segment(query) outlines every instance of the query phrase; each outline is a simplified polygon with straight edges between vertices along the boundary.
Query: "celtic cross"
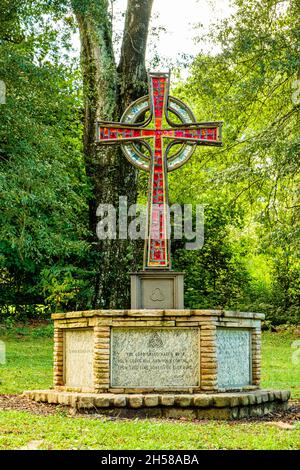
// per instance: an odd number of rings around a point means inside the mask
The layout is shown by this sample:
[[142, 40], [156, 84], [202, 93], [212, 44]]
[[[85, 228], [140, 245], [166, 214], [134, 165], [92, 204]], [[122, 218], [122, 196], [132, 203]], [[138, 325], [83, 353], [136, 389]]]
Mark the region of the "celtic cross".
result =
[[[170, 254], [167, 225], [167, 206], [168, 202], [167, 185], [167, 173], [181, 166], [191, 157], [196, 145], [211, 145], [218, 146], [222, 145], [221, 138], [222, 122], [206, 122], [198, 123], [190, 109], [181, 101], [169, 95], [169, 74], [163, 73], [149, 73], [149, 96], [145, 96], [132, 103], [125, 111], [119, 123], [98, 121], [97, 126], [97, 142], [104, 144], [121, 144], [122, 151], [130, 162], [137, 167], [150, 172], [149, 184], [148, 207], [147, 234], [145, 242], [144, 269], [156, 269], [167, 270], [171, 269]], [[172, 121], [170, 115], [174, 116]]]

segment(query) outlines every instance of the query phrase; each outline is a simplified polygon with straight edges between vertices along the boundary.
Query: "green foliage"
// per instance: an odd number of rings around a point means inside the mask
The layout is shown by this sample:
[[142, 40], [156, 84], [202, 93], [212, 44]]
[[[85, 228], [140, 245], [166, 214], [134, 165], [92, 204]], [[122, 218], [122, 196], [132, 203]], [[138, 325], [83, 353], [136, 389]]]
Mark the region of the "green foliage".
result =
[[[299, 55], [299, 2], [291, 0], [287, 2], [249, 0], [235, 2], [237, 9], [232, 17], [216, 25], [208, 39], [219, 45], [221, 52], [215, 56], [200, 54], [193, 62], [191, 75], [186, 84], [178, 85], [175, 93], [190, 104], [200, 120], [224, 120], [224, 147], [220, 149], [202, 149], [193, 157], [192, 162], [173, 176], [173, 199], [180, 198], [192, 199], [192, 194], [196, 195], [195, 200], [214, 208], [217, 200], [223, 199], [225, 206], [242, 214], [240, 226], [232, 229], [235, 224], [228, 219], [226, 223], [227, 231], [235, 234], [234, 239], [210, 234], [219, 245], [219, 256], [223, 258], [223, 242], [234, 252], [233, 263], [241, 278], [241, 295], [235, 297], [233, 285], [224, 297], [228, 306], [232, 297], [240, 302], [234, 302], [239, 308], [263, 311], [274, 325], [287, 321], [299, 322], [300, 291], [299, 286], [299, 209], [300, 205], [299, 196], [299, 103], [295, 90], [299, 83], [300, 60]], [[211, 265], [208, 264], [196, 283], [205, 285]], [[208, 230], [202, 252], [203, 258], [212, 241]], [[244, 282], [243, 270], [245, 266], [250, 276], [250, 283]], [[220, 271], [218, 290], [222, 288], [222, 275]], [[253, 258], [257, 262], [253, 270]]]
[[[224, 120], [223, 149], [204, 147], [197, 149], [191, 161], [179, 170], [170, 174], [170, 198], [172, 202], [202, 204], [205, 209], [205, 237], [203, 249], [195, 251], [184, 250], [184, 242], [173, 240], [173, 268], [186, 273], [185, 302], [187, 307], [218, 307], [265, 312], [270, 325], [300, 322], [299, 203], [299, 79], [300, 61], [299, 54], [300, 32], [299, 1], [235, 0], [236, 13], [213, 28], [208, 39], [219, 46], [220, 52], [214, 56], [200, 53], [192, 65], [190, 76], [186, 83], [178, 83], [174, 94], [189, 104], [199, 120]], [[90, 193], [81, 142], [82, 134], [83, 108], [79, 67], [70, 45], [75, 23], [69, 6], [82, 13], [96, 5], [94, 0], [64, 2], [53, 0], [3, 0], [0, 7], [0, 79], [5, 82], [7, 90], [6, 104], [0, 106], [0, 317], [9, 325], [20, 319], [35, 316], [44, 318], [54, 311], [92, 308], [97, 276], [95, 267], [103, 262], [104, 253], [89, 242], [92, 238], [88, 230], [88, 204]], [[148, 175], [142, 173], [139, 180], [140, 192], [145, 196]], [[101, 16], [101, 9], [97, 8], [97, 23], [100, 28], [107, 19]], [[115, 279], [115, 271], [113, 266], [104, 274], [109, 281]], [[128, 249], [128, 261], [135, 255], [135, 249]]]
[[243, 261], [230, 242], [229, 231], [229, 225], [235, 222], [239, 224], [239, 215], [228, 209], [228, 206], [221, 201], [215, 200], [213, 205], [205, 207], [205, 225], [204, 244], [202, 250], [194, 250], [188, 251], [177, 242], [173, 242], [174, 258], [174, 268], [179, 269], [185, 272], [185, 281], [186, 285], [185, 294], [185, 306], [189, 308], [232, 308], [238, 306], [249, 283], [249, 276], [244, 265]]
[[9, 321], [3, 324], [0, 324], [0, 336], [3, 336], [11, 338], [32, 339], [44, 338], [48, 338], [53, 339], [53, 335], [54, 329], [53, 322], [46, 325], [38, 326], [30, 325], [26, 326], [26, 323], [21, 326], [16, 326], [16, 323], [11, 321], [13, 318], [8, 316]]
[[55, 265], [50, 268], [43, 269], [41, 273], [41, 280], [38, 286], [43, 294], [46, 303], [52, 306], [53, 310], [66, 310], [83, 308], [87, 309], [93, 307], [89, 302], [92, 296], [92, 290], [91, 279], [94, 273], [79, 268], [75, 266], [70, 266], [64, 267]]
[[[68, 48], [69, 21], [62, 35], [55, 26], [54, 19], [62, 21], [65, 17], [41, 2], [36, 5], [36, 10], [26, 2], [16, 16], [16, 24], [22, 29], [23, 39], [19, 42], [10, 41], [4, 33], [0, 38], [0, 57], [1, 79], [6, 83], [7, 93], [6, 104], [0, 106], [0, 155], [1, 159], [0, 178], [1, 211], [0, 218], [0, 294], [3, 316], [14, 314], [15, 318], [21, 318], [39, 311], [35, 306], [44, 303], [54, 309], [73, 306], [84, 298], [85, 283], [78, 280], [84, 267], [89, 246], [86, 240], [88, 235], [87, 224], [87, 207], [88, 187], [85, 175], [81, 148], [82, 110], [78, 64], [70, 65], [60, 59], [62, 48]], [[45, 19], [46, 14], [51, 16], [47, 26]], [[31, 313], [28, 310], [28, 305], [32, 305]], [[12, 310], [9, 305], [16, 306]]]

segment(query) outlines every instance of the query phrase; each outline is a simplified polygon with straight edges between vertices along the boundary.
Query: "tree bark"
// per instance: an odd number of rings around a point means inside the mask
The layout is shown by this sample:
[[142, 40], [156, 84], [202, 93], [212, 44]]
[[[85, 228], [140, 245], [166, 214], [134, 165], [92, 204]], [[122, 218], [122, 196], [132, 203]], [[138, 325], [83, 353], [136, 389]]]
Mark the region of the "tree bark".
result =
[[149, 22], [153, 0], [128, 0], [120, 63], [117, 68], [115, 61], [112, 42], [112, 28], [108, 10], [109, 0], [73, 0], [73, 9], [76, 16], [80, 33], [81, 47], [81, 62], [83, 81], [85, 114], [83, 143], [86, 172], [91, 184], [92, 192], [89, 202], [89, 225], [91, 234], [91, 257], [95, 273], [92, 304], [93, 308], [128, 308], [130, 295], [129, 271], [136, 269], [138, 258], [136, 244], [128, 240], [110, 239], [98, 240], [96, 236], [97, 217], [96, 211], [99, 204], [112, 204], [118, 209], [119, 196], [127, 196], [129, 205], [136, 202], [137, 194], [137, 171], [124, 157], [119, 147], [112, 146], [108, 147], [96, 145], [95, 125], [96, 119], [119, 121], [122, 114], [131, 101], [147, 93], [147, 79], [145, 67], [145, 56]]
[[118, 68], [119, 80], [119, 105], [127, 107], [133, 101], [147, 93], [147, 75], [145, 65], [145, 58], [148, 32], [153, 0], [128, 0], [128, 5], [126, 15], [120, 61]]

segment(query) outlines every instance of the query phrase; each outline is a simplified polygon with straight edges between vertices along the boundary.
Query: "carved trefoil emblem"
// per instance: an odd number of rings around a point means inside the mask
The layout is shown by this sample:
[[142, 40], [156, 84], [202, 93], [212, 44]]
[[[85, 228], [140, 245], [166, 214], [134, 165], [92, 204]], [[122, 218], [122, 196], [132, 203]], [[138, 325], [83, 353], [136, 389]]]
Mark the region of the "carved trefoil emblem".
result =
[[150, 337], [149, 341], [148, 342], [148, 347], [151, 348], [163, 348], [163, 342], [160, 336], [157, 332], [153, 332]]
[[165, 297], [163, 293], [160, 288], [155, 288], [152, 292], [150, 296], [150, 300], [154, 301], [155, 302], [161, 302], [165, 300]]

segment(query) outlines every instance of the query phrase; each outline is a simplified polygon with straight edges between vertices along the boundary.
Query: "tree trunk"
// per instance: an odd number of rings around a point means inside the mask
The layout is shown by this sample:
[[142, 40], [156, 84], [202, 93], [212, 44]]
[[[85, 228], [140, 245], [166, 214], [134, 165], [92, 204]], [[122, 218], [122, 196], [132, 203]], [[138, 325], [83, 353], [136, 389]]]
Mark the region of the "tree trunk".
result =
[[147, 93], [147, 75], [145, 67], [145, 58], [148, 32], [153, 0], [128, 0], [128, 4], [125, 21], [125, 25], [122, 44], [120, 62], [118, 67], [119, 81], [119, 85], [118, 89], [119, 93], [119, 106], [126, 107], [133, 101]]
[[117, 67], [115, 62], [112, 43], [112, 29], [108, 11], [108, 0], [73, 0], [73, 7], [79, 26], [81, 45], [81, 62], [83, 79], [85, 111], [84, 136], [84, 152], [86, 172], [91, 182], [92, 192], [89, 202], [89, 225], [92, 236], [91, 245], [92, 262], [96, 273], [93, 289], [94, 293], [92, 303], [94, 308], [128, 308], [130, 295], [129, 271], [136, 269], [137, 259], [137, 246], [132, 241], [115, 239], [98, 240], [96, 236], [97, 217], [96, 211], [99, 204], [113, 204], [117, 210], [120, 196], [127, 196], [129, 205], [136, 202], [137, 194], [137, 171], [124, 157], [119, 147], [113, 146], [108, 147], [95, 144], [95, 123], [97, 119], [119, 121], [122, 114], [131, 101], [147, 93], [147, 80], [145, 66], [145, 55], [149, 22], [153, 0], [128, 0], [120, 63]]

